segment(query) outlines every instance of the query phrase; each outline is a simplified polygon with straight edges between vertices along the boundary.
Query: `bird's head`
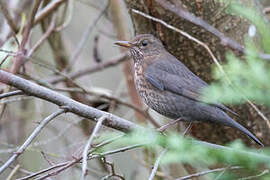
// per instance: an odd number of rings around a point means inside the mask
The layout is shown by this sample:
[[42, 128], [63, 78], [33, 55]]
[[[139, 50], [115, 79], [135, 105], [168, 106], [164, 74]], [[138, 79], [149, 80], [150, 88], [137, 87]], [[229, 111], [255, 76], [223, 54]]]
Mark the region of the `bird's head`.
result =
[[144, 57], [151, 56], [159, 55], [164, 48], [160, 40], [154, 37], [153, 35], [149, 34], [142, 34], [135, 36], [132, 40], [128, 41], [118, 41], [114, 44], [124, 47], [129, 48], [130, 51], [135, 63], [144, 59]]

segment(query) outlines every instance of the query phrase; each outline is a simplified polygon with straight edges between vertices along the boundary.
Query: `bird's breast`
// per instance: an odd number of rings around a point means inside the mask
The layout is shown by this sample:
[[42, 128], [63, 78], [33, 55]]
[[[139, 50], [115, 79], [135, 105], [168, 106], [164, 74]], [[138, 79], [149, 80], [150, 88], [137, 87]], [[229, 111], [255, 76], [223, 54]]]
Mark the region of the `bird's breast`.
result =
[[140, 73], [140, 71], [138, 68], [139, 71], [135, 72], [135, 82], [136, 88], [139, 94], [143, 100], [145, 104], [149, 105], [148, 106], [161, 114], [162, 114], [168, 117], [174, 118], [176, 116], [170, 111], [176, 112], [176, 107], [172, 101], [171, 97], [169, 95], [168, 97], [168, 92], [164, 91], [162, 91], [156, 88], [145, 78], [143, 73]]

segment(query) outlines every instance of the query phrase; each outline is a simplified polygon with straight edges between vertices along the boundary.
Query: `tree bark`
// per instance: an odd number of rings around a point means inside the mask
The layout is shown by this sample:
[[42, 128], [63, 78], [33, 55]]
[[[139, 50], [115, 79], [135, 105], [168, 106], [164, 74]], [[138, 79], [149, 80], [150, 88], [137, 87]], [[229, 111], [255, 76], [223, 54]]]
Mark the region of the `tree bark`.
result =
[[[149, 20], [141, 16], [129, 11], [136, 34], [149, 33], [153, 34], [161, 40], [165, 46], [167, 50], [179, 59], [198, 76], [207, 82], [210, 83], [212, 79], [211, 72], [211, 67], [214, 65], [212, 59], [208, 53], [203, 47], [158, 23]], [[243, 44], [244, 36], [248, 31], [249, 23], [245, 20], [225, 13], [225, 5], [219, 3], [213, 0], [192, 0], [172, 0], [170, 1], [166, 1], [175, 5], [175, 7], [182, 7], [188, 11], [199, 17], [229, 37], [237, 41], [238, 43]], [[125, 0], [128, 8], [131, 9], [136, 9], [163, 20], [169, 24], [174, 26], [188, 33], [198, 39], [207, 44], [221, 62], [225, 63], [225, 54], [229, 49], [225, 47], [221, 44], [219, 39], [210, 33], [188, 21], [180, 18], [174, 14], [160, 6], [155, 0]], [[248, 146], [253, 146], [256, 144], [240, 132], [232, 128], [224, 127], [214, 124], [196, 123], [191, 130], [192, 135], [199, 139], [215, 143], [222, 144], [227, 143], [238, 138], [243, 140]], [[231, 107], [231, 109], [239, 114], [241, 118], [233, 118], [254, 133], [266, 145], [270, 145], [270, 133], [269, 128], [264, 120], [258, 115], [254, 109], [247, 104]], [[270, 111], [265, 108], [260, 106], [260, 110], [270, 119]], [[243, 3], [255, 3], [255, 1], [247, 1], [243, 0]]]

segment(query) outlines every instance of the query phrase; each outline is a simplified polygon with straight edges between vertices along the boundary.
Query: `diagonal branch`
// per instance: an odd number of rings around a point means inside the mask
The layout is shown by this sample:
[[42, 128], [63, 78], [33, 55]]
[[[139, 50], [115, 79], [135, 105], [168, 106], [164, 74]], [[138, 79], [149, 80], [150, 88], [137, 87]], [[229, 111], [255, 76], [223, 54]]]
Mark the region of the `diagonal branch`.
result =
[[86, 175], [87, 163], [88, 150], [92, 147], [91, 146], [93, 140], [101, 126], [103, 121], [105, 120], [106, 116], [103, 116], [96, 121], [98, 121], [89, 139], [88, 140], [83, 152], [82, 165], [82, 178], [80, 179], [84, 180]]
[[13, 86], [23, 91], [27, 94], [33, 96], [40, 98], [58, 105], [59, 106], [66, 106], [68, 111], [83, 117], [94, 120], [94, 121], [104, 115], [108, 117], [110, 117], [105, 120], [103, 124], [107, 126], [124, 132], [128, 132], [133, 129], [137, 127], [137, 125], [133, 123], [119, 117], [111, 114], [91, 107], [78, 102], [70, 98], [56, 92], [47, 88], [43, 87], [12, 74], [4, 71], [0, 69], [0, 82]]

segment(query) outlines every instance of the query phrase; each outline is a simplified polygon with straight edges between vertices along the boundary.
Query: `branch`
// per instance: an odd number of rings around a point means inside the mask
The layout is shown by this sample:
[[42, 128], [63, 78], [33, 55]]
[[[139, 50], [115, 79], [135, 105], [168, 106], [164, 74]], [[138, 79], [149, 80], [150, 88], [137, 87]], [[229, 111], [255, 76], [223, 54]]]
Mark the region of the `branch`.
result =
[[219, 168], [205, 171], [192, 174], [182, 177], [175, 179], [176, 180], [181, 180], [192, 179], [192, 178], [201, 176], [211, 173], [223, 171], [228, 170], [241, 169], [243, 168], [238, 166], [235, 166], [231, 167]]
[[[70, 73], [66, 74], [66, 76], [73, 80], [83, 76], [89, 74], [102, 70], [106, 68], [115, 66], [124, 61], [127, 60], [127, 55], [126, 53], [122, 53], [116, 57], [114, 57], [108, 60], [104, 61], [104, 63], [100, 63], [88, 68], [86, 68], [77, 72]], [[52, 78], [45, 81], [48, 81], [50, 83], [55, 84], [66, 80], [68, 78], [64, 77], [55, 77], [57, 78]]]
[[89, 139], [90, 140], [88, 140], [83, 152], [82, 165], [82, 178], [80, 179], [84, 180], [86, 175], [87, 163], [88, 150], [91, 148], [91, 144], [93, 140], [101, 126], [103, 121], [105, 120], [106, 116], [103, 116], [96, 121], [98, 121]]
[[0, 99], [12, 96], [23, 95], [24, 94], [21, 90], [17, 90], [15, 91], [9, 92], [1, 94], [0, 95]]
[[[104, 93], [101, 93], [93, 91], [86, 89], [83, 90], [75, 88], [50, 88], [56, 91], [69, 92], [74, 92], [86, 94], [99, 97], [99, 98], [103, 98], [108, 100], [116, 102], [116, 103], [130, 108], [134, 110], [142, 115], [147, 119], [156, 127], [160, 127], [159, 123], [154, 119], [150, 116], [148, 112], [130, 103], [122, 101], [122, 100], [118, 98], [111, 95], [108, 95]], [[1, 99], [1, 94], [0, 97]], [[174, 122], [173, 124], [175, 124]]]
[[264, 171], [257, 175], [246, 177], [238, 179], [241, 180], [245, 180], [258, 179], [256, 178], [262, 179], [258, 177], [264, 176], [264, 175], [269, 173], [269, 169], [265, 169]]
[[23, 91], [27, 94], [33, 96], [43, 99], [49, 102], [51, 102], [60, 106], [66, 106], [68, 111], [78, 115], [86, 118], [91, 119], [94, 121], [104, 115], [111, 118], [107, 118], [104, 122], [104, 125], [124, 132], [128, 132], [137, 127], [137, 125], [133, 123], [119, 117], [111, 114], [88, 106], [73, 100], [72, 99], [65, 96], [49, 89], [38, 85], [10, 73], [0, 70], [0, 82], [13, 86]]
[[107, 3], [107, 4], [99, 14], [96, 19], [92, 22], [91, 23], [84, 32], [75, 51], [71, 56], [70, 61], [69, 59], [69, 64], [66, 68], [66, 69], [68, 72], [73, 65], [74, 67], [74, 65], [78, 58], [80, 54], [80, 53], [84, 46], [87, 41], [88, 38], [86, 37], [89, 37], [90, 33], [91, 33], [98, 22], [104, 14], [108, 8], [109, 7], [109, 3]]
[[[60, 168], [69, 164], [75, 161], [76, 161], [76, 163], [80, 162], [80, 161], [82, 158], [82, 157], [75, 160], [62, 163], [57, 164], [45, 169], [39, 171], [31, 174], [28, 176], [26, 176], [22, 178], [18, 179], [19, 180], [24, 180], [29, 179], [42, 174], [55, 169]], [[101, 143], [95, 146], [94, 149], [89, 152], [89, 154], [93, 152], [98, 148], [102, 147], [124, 136], [122, 135], [120, 135], [104, 141]]]
[[0, 10], [1, 10], [3, 15], [4, 15], [11, 30], [11, 32], [18, 46], [19, 46], [20, 43], [19, 42], [16, 36], [17, 28], [17, 27], [10, 14], [7, 8], [7, 6], [5, 2], [2, 1], [4, 0], [0, 0]]
[[167, 149], [164, 149], [159, 156], [156, 161], [154, 167], [148, 180], [153, 180], [157, 171], [159, 164], [162, 158], [165, 154], [167, 151]]
[[35, 17], [34, 25], [38, 24], [39, 23], [45, 18], [52, 14], [52, 12], [57, 10], [61, 4], [65, 2], [67, 0], [54, 0], [41, 10], [39, 11]]
[[33, 26], [34, 19], [39, 7], [41, 0], [36, 0], [34, 4], [34, 6], [30, 15], [28, 23], [25, 28], [24, 32], [23, 33], [23, 38], [20, 46], [18, 52], [22, 53], [22, 55], [19, 55], [15, 57], [15, 61], [12, 67], [12, 68], [11, 72], [15, 74], [18, 72], [22, 64], [23, 64], [24, 56], [26, 53], [25, 47], [30, 35], [31, 30]]

